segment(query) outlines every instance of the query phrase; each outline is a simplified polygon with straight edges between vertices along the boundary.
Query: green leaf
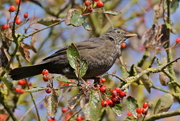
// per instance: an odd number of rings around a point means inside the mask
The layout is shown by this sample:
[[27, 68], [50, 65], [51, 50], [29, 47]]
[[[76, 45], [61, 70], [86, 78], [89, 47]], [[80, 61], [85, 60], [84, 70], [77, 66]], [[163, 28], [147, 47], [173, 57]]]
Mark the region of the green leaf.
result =
[[85, 116], [86, 120], [93, 121], [98, 121], [100, 118], [100, 116], [102, 112], [102, 110], [104, 110], [104, 108], [102, 108], [102, 106], [100, 104], [95, 107], [96, 108], [91, 108], [90, 103], [85, 104], [82, 108], [82, 110], [83, 112], [86, 117]]
[[170, 108], [172, 105], [174, 101], [173, 96], [171, 94], [167, 93], [163, 95], [158, 99], [158, 100], [155, 107], [154, 112], [155, 114], [163, 112], [167, 112]]
[[50, 116], [52, 118], [54, 118], [57, 112], [58, 104], [58, 97], [57, 93], [53, 90], [53, 93], [45, 97], [44, 101], [45, 103], [46, 109], [49, 117]]
[[137, 117], [136, 109], [138, 106], [137, 102], [133, 97], [129, 96], [130, 97], [127, 97], [126, 101], [126, 105], [128, 109], [133, 115], [135, 117]]
[[76, 77], [80, 77], [80, 78], [84, 76], [85, 75], [88, 68], [88, 63], [85, 61], [81, 61], [79, 62], [80, 64], [80, 68], [76, 71], [78, 71], [77, 74], [80, 74]]
[[67, 57], [69, 61], [70, 66], [74, 69], [76, 69], [77, 58], [78, 59], [80, 59], [80, 56], [78, 51], [74, 44], [72, 42], [71, 46], [68, 47], [67, 52]]
[[67, 52], [67, 57], [70, 65], [74, 70], [75, 68], [75, 73], [76, 77], [80, 78], [84, 76], [85, 75], [88, 68], [88, 65], [86, 61], [84, 61], [80, 60], [80, 56], [78, 51], [74, 44], [70, 44], [72, 45], [68, 47]]
[[56, 79], [57, 81], [67, 83], [72, 83], [70, 80], [63, 76], [58, 76]]
[[99, 95], [97, 91], [91, 91], [89, 103], [90, 107], [94, 109], [96, 108], [100, 101]]
[[81, 13], [79, 9], [73, 9], [75, 8], [69, 10], [65, 20], [65, 23], [68, 25], [72, 25], [77, 27], [78, 26], [82, 25], [85, 21], [85, 17], [81, 15]]
[[113, 108], [112, 106], [112, 110], [118, 115], [116, 116], [121, 116], [122, 114], [122, 104], [116, 104]]
[[110, 11], [106, 11], [103, 13], [113, 15], [115, 16], [120, 14], [122, 12], [114, 11], [108, 10]]
[[171, 11], [170, 9], [171, 13], [171, 14], [175, 12], [179, 6], [179, 2], [180, 0], [176, 0], [172, 2], [171, 7]]
[[92, 28], [89, 22], [85, 22], [82, 24], [85, 29], [89, 31], [93, 29]]
[[44, 87], [34, 87], [26, 91], [29, 92], [36, 92], [41, 91], [45, 89]]
[[42, 18], [44, 19], [39, 19], [37, 22], [37, 23], [47, 26], [54, 24], [58, 22], [59, 22], [63, 21], [61, 19], [47, 18]]

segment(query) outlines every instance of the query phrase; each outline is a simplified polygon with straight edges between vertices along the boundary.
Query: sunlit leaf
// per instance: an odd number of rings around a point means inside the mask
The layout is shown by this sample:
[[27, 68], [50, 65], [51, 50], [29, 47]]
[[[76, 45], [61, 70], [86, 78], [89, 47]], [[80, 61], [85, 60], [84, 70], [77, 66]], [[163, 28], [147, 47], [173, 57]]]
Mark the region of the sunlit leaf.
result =
[[70, 80], [63, 76], [58, 76], [56, 79], [57, 81], [67, 83], [72, 83]]
[[58, 22], [61, 22], [61, 19], [49, 18], [42, 18], [44, 19], [39, 19], [37, 22], [37, 23], [47, 26], [54, 24]]
[[158, 100], [155, 107], [154, 112], [155, 114], [159, 113], [166, 112], [169, 110], [172, 105], [174, 101], [173, 96], [171, 94], [167, 93], [163, 95], [158, 99]]
[[136, 109], [138, 106], [137, 102], [133, 97], [129, 96], [130, 97], [127, 97], [126, 101], [126, 105], [128, 109], [133, 115], [135, 117], [137, 117]]
[[45, 89], [44, 87], [34, 87], [26, 91], [29, 92], [36, 92], [41, 91]]
[[110, 11], [106, 11], [103, 13], [113, 15], [115, 16], [120, 14], [122, 12], [114, 11], [108, 10]]
[[79, 93], [78, 95], [71, 98], [70, 99], [68, 102], [68, 106], [71, 110], [74, 109], [75, 106], [78, 105], [83, 96], [82, 93]]
[[79, 74], [78, 77], [80, 77], [80, 78], [84, 76], [85, 75], [88, 68], [88, 63], [85, 61], [81, 61], [79, 62], [80, 66], [80, 67], [77, 73]]
[[54, 90], [53, 93], [49, 94], [51, 95], [46, 96], [44, 100], [46, 108], [48, 115], [49, 116], [52, 118], [54, 118], [57, 112], [58, 102], [58, 96], [56, 92]]
[[85, 29], [89, 31], [93, 29], [92, 28], [89, 22], [85, 22], [82, 24]]
[[91, 91], [90, 97], [89, 104], [91, 108], [96, 108], [100, 101], [99, 95], [97, 91]]

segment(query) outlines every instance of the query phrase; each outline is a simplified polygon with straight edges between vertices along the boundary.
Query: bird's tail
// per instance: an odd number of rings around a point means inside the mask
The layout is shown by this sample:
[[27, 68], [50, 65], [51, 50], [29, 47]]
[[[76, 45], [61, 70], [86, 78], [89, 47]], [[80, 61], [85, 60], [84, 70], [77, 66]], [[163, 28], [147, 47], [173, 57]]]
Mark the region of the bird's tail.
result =
[[40, 64], [38, 65], [28, 66], [24, 67], [16, 68], [10, 71], [9, 75], [10, 75], [13, 80], [17, 80], [33, 76], [37, 75], [41, 73], [45, 66], [44, 65], [46, 64]]

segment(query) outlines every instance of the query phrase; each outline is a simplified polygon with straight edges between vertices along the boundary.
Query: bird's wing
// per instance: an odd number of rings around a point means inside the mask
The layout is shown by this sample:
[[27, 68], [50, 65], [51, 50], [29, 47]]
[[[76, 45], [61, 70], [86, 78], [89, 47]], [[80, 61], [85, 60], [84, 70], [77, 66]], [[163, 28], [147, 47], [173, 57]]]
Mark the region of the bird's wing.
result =
[[[98, 47], [102, 45], [102, 43], [103, 39], [99, 38], [97, 39], [96, 37], [92, 37], [94, 38], [91, 38], [88, 40], [80, 42], [74, 45], [76, 46], [78, 50], [93, 49]], [[57, 58], [59, 61], [63, 60], [61, 61], [65, 61], [62, 59], [67, 58], [66, 55], [66, 51], [68, 47], [65, 47], [57, 51], [53, 54], [43, 59], [43, 61], [48, 61], [50, 59], [55, 58], [53, 59]], [[93, 41], [96, 40], [98, 41]]]

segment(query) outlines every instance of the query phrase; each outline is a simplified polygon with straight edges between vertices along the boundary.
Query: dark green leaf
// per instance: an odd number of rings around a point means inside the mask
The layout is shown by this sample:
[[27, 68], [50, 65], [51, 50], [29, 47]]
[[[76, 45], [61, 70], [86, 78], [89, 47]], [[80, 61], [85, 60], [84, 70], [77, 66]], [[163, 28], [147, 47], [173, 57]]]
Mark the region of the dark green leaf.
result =
[[106, 11], [103, 13], [113, 15], [115, 16], [120, 14], [122, 12], [114, 11]]
[[122, 104], [117, 104], [111, 109], [119, 116], [123, 115], [122, 114]]
[[173, 96], [171, 94], [167, 93], [163, 95], [158, 99], [158, 100], [155, 107], [154, 112], [155, 114], [163, 112], [167, 112], [170, 108], [172, 105], [174, 101]]
[[76, 67], [77, 59], [80, 59], [80, 56], [78, 51], [74, 44], [70, 44], [72, 45], [68, 47], [67, 52], [67, 57], [69, 61], [70, 66], [74, 69], [76, 69], [77, 65]]
[[44, 87], [34, 87], [26, 91], [29, 92], [36, 92], [41, 91], [45, 89]]
[[47, 18], [42, 18], [44, 19], [40, 19], [36, 22], [42, 24], [46, 26], [48, 26], [54, 24], [58, 22], [61, 22], [61, 19]]
[[56, 79], [57, 81], [67, 83], [72, 83], [70, 80], [63, 76], [58, 76]]
[[129, 96], [126, 100], [126, 105], [128, 109], [133, 115], [135, 117], [137, 117], [136, 109], [138, 106], [137, 102], [133, 97]]
[[45, 97], [44, 101], [45, 103], [46, 109], [49, 117], [50, 116], [52, 118], [54, 118], [56, 114], [58, 105], [58, 96], [56, 92], [54, 90], [53, 93]]

